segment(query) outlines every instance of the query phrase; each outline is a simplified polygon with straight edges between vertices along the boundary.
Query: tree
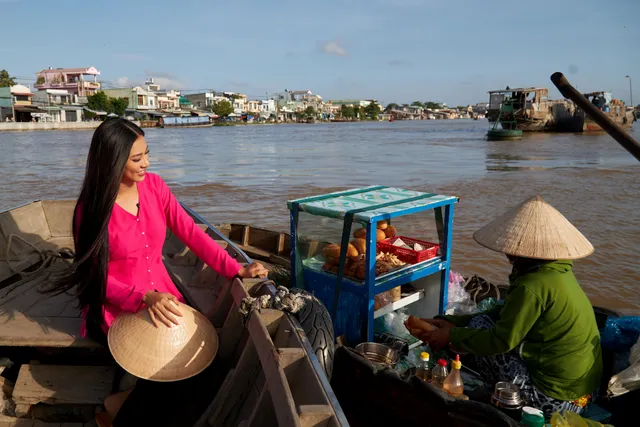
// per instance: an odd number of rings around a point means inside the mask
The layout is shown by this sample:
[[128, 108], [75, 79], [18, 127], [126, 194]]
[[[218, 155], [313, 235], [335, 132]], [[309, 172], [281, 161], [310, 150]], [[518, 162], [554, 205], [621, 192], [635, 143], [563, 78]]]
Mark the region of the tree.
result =
[[341, 117], [346, 119], [350, 119], [354, 118], [354, 109], [353, 107], [349, 107], [343, 104], [341, 107], [340, 114], [341, 112]]
[[87, 97], [87, 105], [89, 109], [96, 111], [102, 111], [108, 113], [113, 113], [113, 106], [105, 92], [99, 91], [92, 95]]
[[368, 106], [364, 108], [364, 112], [366, 116], [367, 117], [373, 120], [377, 120], [380, 112], [380, 108], [378, 104], [375, 102], [371, 102]]
[[110, 104], [111, 102], [113, 112], [119, 116], [124, 116], [126, 108], [128, 107], [129, 102], [128, 98], [110, 98]]
[[214, 103], [213, 104], [211, 108], [212, 112], [221, 117], [226, 117], [233, 113], [234, 111], [233, 107], [231, 103], [225, 100], [221, 100]]
[[422, 102], [418, 101], [414, 101], [411, 105], [411, 106], [416, 107], [424, 108], [424, 104]]
[[1, 70], [0, 71], [0, 87], [8, 87], [13, 86], [17, 84], [15, 78], [10, 76], [7, 70], [3, 69]]
[[424, 107], [430, 110], [438, 109], [442, 109], [443, 107], [440, 103], [429, 101], [428, 101], [424, 103]]
[[362, 109], [359, 105], [357, 105], [353, 107], [353, 117], [357, 119], [362, 118], [364, 115]]
[[396, 103], [391, 103], [389, 104], [388, 104], [385, 110], [386, 111], [390, 111], [396, 109], [398, 109], [400, 106]]

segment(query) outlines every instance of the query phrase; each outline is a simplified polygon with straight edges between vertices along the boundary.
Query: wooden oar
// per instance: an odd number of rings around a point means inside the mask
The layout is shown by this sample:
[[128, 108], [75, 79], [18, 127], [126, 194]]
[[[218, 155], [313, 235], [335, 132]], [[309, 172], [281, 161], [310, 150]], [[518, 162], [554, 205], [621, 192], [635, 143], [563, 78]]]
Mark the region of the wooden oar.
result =
[[631, 154], [640, 161], [640, 143], [634, 139], [631, 135], [614, 122], [601, 111], [571, 85], [562, 73], [558, 72], [551, 75], [551, 80], [565, 98], [570, 99], [588, 115]]

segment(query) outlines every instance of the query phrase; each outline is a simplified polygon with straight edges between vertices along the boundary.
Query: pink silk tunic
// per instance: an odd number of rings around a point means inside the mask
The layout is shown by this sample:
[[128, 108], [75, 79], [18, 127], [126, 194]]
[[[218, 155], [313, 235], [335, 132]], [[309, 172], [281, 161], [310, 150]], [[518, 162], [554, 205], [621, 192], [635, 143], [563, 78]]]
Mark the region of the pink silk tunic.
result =
[[[199, 227], [181, 206], [161, 177], [151, 173], [147, 173], [144, 180], [137, 183], [139, 198], [139, 211], [137, 217], [115, 203], [109, 223], [109, 250], [108, 277], [106, 287], [106, 302], [103, 309], [104, 320], [102, 328], [106, 334], [116, 316], [122, 311], [135, 312], [144, 307], [143, 298], [147, 292], [152, 291], [171, 293], [184, 303], [184, 299], [170, 277], [162, 261], [162, 250], [166, 235], [167, 227], [207, 265], [225, 277], [233, 278], [243, 267]], [[83, 322], [81, 333], [86, 337], [86, 326]]]

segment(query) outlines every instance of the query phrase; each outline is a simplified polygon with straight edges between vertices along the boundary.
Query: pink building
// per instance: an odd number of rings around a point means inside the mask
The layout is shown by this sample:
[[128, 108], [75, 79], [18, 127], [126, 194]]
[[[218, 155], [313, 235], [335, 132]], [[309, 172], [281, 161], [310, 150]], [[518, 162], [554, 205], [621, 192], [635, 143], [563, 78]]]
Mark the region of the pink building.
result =
[[65, 89], [71, 94], [81, 96], [89, 96], [100, 90], [100, 83], [97, 82], [97, 75], [101, 74], [95, 67], [83, 68], [55, 68], [50, 67], [37, 73], [36, 74], [36, 81], [34, 86], [38, 89]]

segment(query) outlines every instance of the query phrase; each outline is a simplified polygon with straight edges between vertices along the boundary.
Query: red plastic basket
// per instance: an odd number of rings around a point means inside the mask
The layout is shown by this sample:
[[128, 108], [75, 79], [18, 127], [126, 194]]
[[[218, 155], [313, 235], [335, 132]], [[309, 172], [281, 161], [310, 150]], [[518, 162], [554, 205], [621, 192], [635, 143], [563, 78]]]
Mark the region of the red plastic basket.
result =
[[[401, 260], [410, 264], [414, 264], [428, 260], [436, 257], [439, 249], [439, 245], [433, 243], [401, 236], [397, 236], [377, 242], [377, 252], [390, 252], [396, 255]], [[417, 251], [392, 245], [398, 239], [402, 239], [402, 241], [410, 245], [418, 243], [426, 249], [419, 251]]]

